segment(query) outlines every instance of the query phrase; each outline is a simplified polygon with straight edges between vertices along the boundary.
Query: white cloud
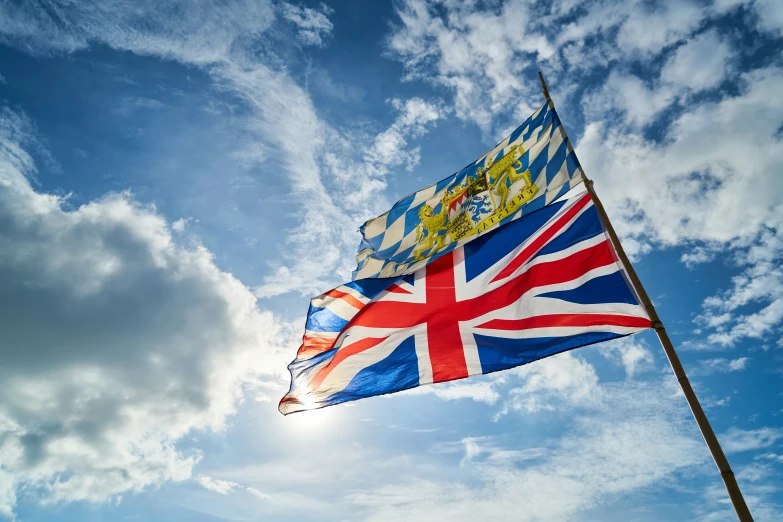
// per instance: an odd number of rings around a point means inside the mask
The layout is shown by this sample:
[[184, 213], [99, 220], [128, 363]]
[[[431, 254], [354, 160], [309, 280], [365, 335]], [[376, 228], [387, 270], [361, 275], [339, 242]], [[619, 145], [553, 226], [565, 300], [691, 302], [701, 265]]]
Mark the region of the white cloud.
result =
[[778, 0], [756, 0], [752, 3], [758, 15], [758, 25], [760, 29], [779, 35], [783, 34], [783, 8]]
[[269, 500], [271, 497], [255, 488], [251, 487], [246, 487], [246, 491], [252, 495], [263, 500]]
[[433, 445], [430, 449], [430, 453], [439, 454], [464, 453], [460, 466], [472, 461], [483, 460], [489, 463], [502, 463], [509, 464], [538, 459], [548, 454], [548, 449], [540, 447], [536, 447], [519, 450], [512, 450], [504, 448], [497, 444], [493, 437], [467, 437], [455, 442], [443, 442]]
[[413, 395], [433, 395], [443, 400], [451, 400], [470, 399], [474, 401], [491, 405], [497, 402], [501, 395], [497, 388], [506, 382], [504, 376], [498, 376], [486, 377], [480, 380], [476, 379], [470, 382], [455, 382], [424, 386], [413, 388], [400, 393], [402, 394]]
[[627, 19], [620, 25], [617, 37], [617, 43], [620, 49], [634, 51], [641, 54], [657, 54], [663, 49], [683, 38], [699, 26], [706, 14], [704, 8], [697, 3], [688, 1], [665, 0], [654, 4], [645, 2], [629, 2], [630, 13]]
[[[640, 383], [628, 381], [624, 383], [602, 386], [596, 400], [588, 404], [572, 404], [567, 411], [573, 429], [557, 440], [549, 438], [547, 448], [516, 455], [526, 461], [524, 467], [516, 467], [519, 460], [489, 457], [506, 450], [487, 437], [475, 437], [438, 448], [441, 452], [465, 452], [459, 464], [470, 470], [470, 478], [462, 481], [457, 473], [447, 473], [447, 477], [429, 478], [426, 466], [412, 472], [413, 480], [358, 490], [346, 498], [364, 510], [362, 519], [372, 521], [411, 520], [431, 520], [433, 512], [443, 519], [458, 521], [487, 520], [566, 520], [589, 509], [611, 504], [617, 497], [648, 488], [665, 480], [671, 481], [680, 470], [709, 462], [708, 453], [697, 433], [680, 394], [660, 393], [669, 387], [657, 382]], [[524, 493], [524, 509], [519, 509], [520, 492]]]
[[632, 378], [638, 373], [653, 367], [654, 360], [653, 355], [644, 342], [635, 337], [630, 336], [600, 344], [598, 348], [603, 354], [611, 359], [619, 359], [625, 370], [627, 378]]
[[783, 464], [783, 455], [779, 455], [774, 453], [769, 453], [762, 456], [765, 459], [774, 461], [780, 464]]
[[[474, 3], [448, 2], [441, 4], [419, 0], [409, 0], [400, 4], [397, 12], [401, 23], [387, 41], [389, 52], [403, 63], [411, 78], [421, 77], [439, 84], [453, 91], [456, 114], [460, 118], [475, 122], [485, 130], [489, 130], [495, 113], [508, 109], [514, 110], [518, 104], [521, 113], [532, 113], [533, 108], [519, 101], [522, 93], [531, 93], [537, 86], [521, 81], [519, 75], [530, 60], [536, 57], [547, 59], [555, 52], [552, 44], [529, 23], [532, 17], [529, 5], [521, 1], [508, 2], [497, 8], [481, 9]], [[503, 34], [504, 38], [491, 38], [486, 35]]]
[[256, 299], [246, 286], [214, 265], [212, 255], [199, 245], [184, 247], [173, 240], [168, 223], [150, 207], [139, 205], [130, 194], [111, 194], [72, 210], [63, 210], [63, 199], [34, 191], [26, 176], [34, 173], [35, 164], [26, 150], [30, 146], [32, 128], [24, 116], [4, 109], [0, 114], [0, 303], [4, 341], [0, 377], [4, 388], [0, 406], [0, 513], [13, 510], [15, 484], [44, 486], [42, 501], [98, 500], [174, 480], [186, 480], [201, 457], [199, 451], [181, 452], [174, 443], [192, 430], [222, 430], [226, 417], [234, 412], [246, 378], [284, 379], [285, 356], [280, 351], [292, 347], [290, 331], [270, 314], [256, 309]]
[[324, 39], [331, 35], [333, 26], [328, 17], [333, 12], [329, 7], [322, 3], [316, 9], [283, 2], [280, 6], [283, 18], [295, 24], [298, 28], [297, 36], [300, 42], [305, 45], [311, 45], [320, 47], [324, 45]]
[[702, 246], [691, 247], [691, 249], [683, 253], [680, 259], [688, 268], [692, 268], [699, 264], [710, 262], [715, 258], [717, 248], [710, 248]]
[[212, 478], [204, 475], [199, 475], [194, 478], [201, 486], [208, 490], [218, 493], [222, 495], [226, 495], [241, 487], [240, 485], [234, 482]]
[[733, 56], [733, 51], [727, 42], [713, 29], [694, 37], [678, 48], [664, 65], [659, 79], [644, 81], [632, 74], [613, 68], [601, 89], [585, 97], [582, 102], [584, 112], [589, 119], [599, 120], [616, 110], [624, 114], [623, 124], [630, 126], [634, 130], [644, 128], [656, 122], [659, 115], [678, 101], [687, 101], [687, 94], [717, 87], [727, 75], [729, 62]]
[[365, 150], [364, 155], [365, 162], [386, 173], [388, 169], [402, 165], [410, 172], [419, 162], [419, 148], [409, 149], [407, 139], [420, 137], [429, 131], [436, 123], [440, 119], [444, 118], [448, 112], [437, 102], [428, 102], [420, 98], [415, 97], [406, 100], [394, 99], [390, 102], [399, 114], [389, 128], [377, 135], [370, 146]]
[[[128, 194], [113, 194], [72, 211], [63, 211], [57, 198], [35, 193], [22, 173], [32, 175], [35, 166], [21, 144], [27, 133], [9, 112], [3, 122], [3, 160], [12, 166], [3, 170], [4, 219], [0, 223], [14, 231], [0, 257], [8, 259], [10, 288], [3, 297], [22, 299], [4, 319], [25, 328], [26, 357], [0, 371], [13, 371], [13, 379], [3, 379], [15, 392], [4, 397], [0, 412], [14, 410], [14, 415], [0, 418], [5, 435], [0, 456], [2, 476], [0, 494], [5, 512], [13, 509], [16, 484], [48, 484], [44, 500], [97, 500], [173, 480], [186, 480], [201, 457], [197, 450], [184, 455], [174, 444], [184, 433], [200, 429], [221, 429], [234, 408], [245, 381], [255, 389], [258, 376], [274, 381], [279, 376], [267, 368], [283, 369], [287, 361], [267, 339], [280, 339], [282, 345], [291, 337], [288, 327], [256, 309], [255, 297], [240, 283], [215, 267], [210, 254], [200, 246], [185, 248], [177, 244], [168, 231], [183, 229], [181, 221], [170, 226], [151, 208], [140, 205]], [[319, 118], [308, 95], [283, 71], [275, 71], [244, 48], [271, 24], [274, 13], [263, 2], [169, 6], [186, 14], [176, 17], [156, 4], [118, 2], [77, 5], [63, 25], [35, 6], [0, 7], [0, 32], [4, 41], [41, 54], [80, 49], [94, 42], [141, 54], [151, 54], [201, 66], [213, 76], [217, 86], [245, 100], [253, 113], [246, 126], [280, 162], [291, 185], [291, 196], [308, 202], [297, 228], [290, 233], [290, 250], [299, 260], [277, 270], [279, 288], [266, 291], [268, 295], [296, 289], [311, 293], [332, 285], [335, 270], [347, 277], [352, 265], [344, 254], [355, 248], [357, 217], [369, 217], [368, 201], [358, 201], [351, 214], [334, 203], [334, 195], [346, 200], [379, 191], [385, 186], [381, 176], [324, 177], [320, 165], [326, 142], [348, 150], [352, 146]], [[416, 99], [395, 104], [400, 114], [395, 124], [406, 140], [421, 136], [444, 113], [438, 106]], [[320, 247], [318, 259], [310, 256], [315, 243]], [[52, 338], [60, 338], [55, 352]], [[38, 352], [53, 355], [36, 358]]]
[[[725, 347], [733, 346], [737, 342], [745, 338], [761, 339], [770, 333], [775, 331], [783, 319], [783, 271], [778, 261], [783, 253], [783, 241], [780, 237], [780, 225], [777, 230], [764, 230], [759, 234], [759, 238], [743, 249], [741, 243], [735, 251], [735, 260], [743, 271], [732, 279], [732, 288], [704, 300], [703, 313], [696, 318], [696, 322], [715, 330], [708, 337], [709, 342]], [[755, 305], [757, 310], [753, 312], [738, 313], [738, 309], [743, 309], [749, 305]]]
[[[743, 496], [755, 520], [783, 520], [783, 512], [779, 503], [780, 495], [780, 488], [775, 485], [774, 474], [768, 467], [754, 463], [747, 465], [736, 467], [735, 474], [742, 490]], [[727, 522], [736, 520], [737, 516], [726, 494], [725, 488], [718, 483], [705, 488], [704, 498], [696, 510], [698, 517], [695, 519], [704, 522]]]
[[732, 56], [732, 51], [727, 42], [720, 38], [716, 30], [712, 29], [691, 39], [685, 44], [677, 49], [675, 53], [664, 66], [661, 75], [664, 81], [696, 91], [711, 88], [719, 85], [726, 75], [728, 62]]
[[695, 370], [691, 372], [693, 376], [700, 375], [709, 375], [717, 373], [726, 373], [740, 371], [745, 369], [750, 358], [746, 357], [742, 357], [734, 359], [716, 358], [703, 360], [699, 361], [699, 366]]
[[[774, 136], [783, 120], [783, 106], [776, 102], [773, 94], [783, 87], [783, 74], [778, 68], [768, 68], [743, 75], [743, 94], [717, 102], [706, 102], [695, 106], [671, 123], [663, 145], [650, 142], [626, 129], [612, 129], [600, 123], [589, 124], [578, 146], [579, 156], [587, 171], [597, 179], [597, 189], [622, 235], [650, 239], [668, 245], [694, 240], [723, 244], [741, 238], [753, 237], [767, 226], [778, 226], [783, 210], [777, 197], [781, 187], [778, 177], [768, 175], [783, 165], [783, 155]], [[628, 173], [633, 173], [633, 182], [628, 182]]]
[[[409, 149], [408, 140], [421, 137], [448, 114], [437, 101], [428, 101], [418, 98], [390, 101], [399, 114], [388, 128], [379, 133], [362, 152], [363, 162], [355, 159], [356, 140], [350, 141], [325, 125], [317, 116], [311, 102], [304, 92], [288, 80], [277, 78], [280, 82], [279, 99], [269, 99], [270, 82], [246, 82], [246, 88], [257, 83], [265, 92], [247, 95], [251, 102], [258, 106], [265, 118], [273, 118], [274, 111], [291, 110], [294, 116], [284, 125], [279, 124], [263, 131], [269, 140], [277, 141], [286, 154], [294, 184], [294, 195], [309, 202], [304, 207], [302, 221], [289, 237], [290, 250], [285, 263], [263, 279], [264, 283], [253, 289], [258, 297], [269, 297], [294, 290], [313, 296], [349, 278], [354, 265], [353, 256], [359, 237], [355, 232], [359, 224], [384, 211], [389, 204], [382, 195], [386, 180], [394, 168], [404, 165], [411, 169], [419, 160], [418, 148]], [[328, 170], [321, 172], [319, 159], [323, 159]], [[311, 256], [314, 245], [318, 245], [318, 258]]]
[[5, 517], [13, 520], [14, 516], [14, 508], [16, 505], [17, 499], [15, 491], [16, 487], [16, 482], [13, 476], [9, 473], [0, 468], [0, 517]]
[[[622, 125], [612, 128], [602, 123], [590, 123], [578, 145], [578, 153], [587, 173], [597, 178], [597, 189], [626, 245], [631, 238], [637, 245], [699, 245], [692, 253], [682, 255], [686, 264], [707, 261], [718, 252], [731, 252], [741, 270], [729, 290], [705, 300], [703, 314], [696, 320], [703, 326], [716, 329], [707, 336], [708, 343], [728, 347], [744, 338], [761, 338], [773, 332], [783, 319], [783, 274], [775, 261], [783, 250], [779, 235], [783, 225], [783, 206], [778, 196], [783, 190], [783, 182], [773, 174], [783, 168], [783, 154], [777, 133], [783, 121], [783, 107], [773, 94], [783, 89], [783, 71], [770, 67], [741, 75], [741, 94], [716, 102], [705, 102], [690, 106], [688, 111], [670, 123], [660, 143], [649, 141], [633, 130]], [[754, 304], [758, 309], [738, 313], [741, 307]], [[628, 174], [633, 172], [633, 180], [629, 183]]]
[[[505, 118], [526, 118], [534, 108], [521, 100], [541, 99], [535, 73], [538, 68], [550, 72], [556, 90], [567, 94], [579, 83], [557, 85], [564, 69], [574, 71], [606, 66], [613, 62], [651, 59], [686, 38], [711, 15], [711, 11], [698, 3], [671, 0], [653, 3], [636, 0], [623, 2], [578, 0], [545, 7], [521, 0], [512, 0], [484, 6], [473, 2], [441, 2], [422, 0], [407, 0], [398, 6], [399, 23], [387, 41], [388, 52], [405, 66], [409, 78], [420, 78], [447, 88], [454, 93], [454, 106], [458, 117], [476, 123], [485, 131], [495, 132], [494, 125]], [[661, 110], [673, 100], [673, 95], [659, 90], [652, 99], [650, 89], [631, 76], [620, 75], [618, 81], [624, 81], [613, 95], [640, 120]], [[717, 71], [722, 55], [710, 56], [709, 66], [700, 64], [704, 70], [702, 75]], [[687, 46], [678, 65], [695, 53], [691, 50], [701, 39]], [[491, 34], [502, 34], [503, 38], [486, 38]]]
[[[270, 149], [254, 147], [240, 153], [238, 159], [253, 166], [269, 154], [275, 154], [281, 161], [291, 186], [291, 196], [309, 201], [297, 227], [289, 237], [292, 244], [309, 250], [313, 244], [322, 245], [318, 261], [296, 263], [286, 260], [287, 265], [295, 264], [294, 273], [287, 277], [289, 268], [281, 267], [272, 279], [279, 288], [269, 292], [273, 294], [295, 289], [315, 294], [330, 286], [336, 270], [348, 275], [352, 266], [342, 261], [347, 245], [353, 250], [357, 241], [355, 230], [357, 221], [336, 206], [330, 193], [335, 187], [326, 187], [317, 160], [327, 140], [335, 138], [335, 132], [319, 118], [308, 95], [282, 70], [276, 70], [263, 62], [279, 63], [277, 56], [269, 56], [253, 48], [254, 42], [271, 27], [275, 17], [274, 9], [268, 1], [236, 0], [215, 5], [211, 2], [172, 2], [163, 7], [157, 2], [131, 2], [124, 0], [108, 2], [85, 2], [69, 5], [69, 9], [45, 8], [38, 5], [0, 6], [0, 41], [40, 54], [83, 49], [95, 41], [116, 49], [157, 56], [202, 67], [212, 75], [217, 85], [245, 100], [252, 112], [246, 124], [247, 130]], [[314, 37], [324, 36], [323, 6], [320, 11], [290, 6], [282, 8]]]
[[186, 219], [182, 218], [181, 218], [171, 224], [172, 231], [179, 233], [183, 233], [184, 232], [187, 221]]
[[523, 385], [510, 391], [501, 411], [497, 414], [496, 418], [512, 411], [520, 411], [535, 412], [543, 410], [555, 410], [554, 405], [563, 401], [573, 404], [588, 404], [599, 399], [598, 377], [593, 366], [570, 352], [566, 352], [538, 361], [534, 364], [523, 365], [511, 371], [522, 379]]
[[93, 42], [101, 42], [113, 48], [179, 60], [187, 63], [208, 64], [224, 59], [238, 40], [249, 35], [258, 35], [269, 27], [274, 20], [274, 13], [270, 2], [263, 0], [233, 0], [217, 3], [205, 0], [173, 0], [163, 4], [155, 0], [102, 0], [68, 3], [66, 8], [56, 1], [49, 0], [43, 4], [0, 4], [0, 41], [13, 45], [19, 45], [26, 51], [44, 54], [61, 51], [69, 52], [86, 48]]
[[583, 102], [585, 113], [590, 117], [598, 118], [613, 110], [624, 112], [625, 122], [635, 128], [641, 128], [652, 122], [659, 113], [670, 105], [676, 98], [675, 91], [670, 87], [659, 87], [655, 85], [647, 85], [638, 77], [613, 70], [600, 91], [593, 95], [588, 95]]
[[[0, 41], [40, 54], [82, 49], [95, 42], [117, 49], [156, 56], [198, 66], [210, 73], [218, 86], [245, 101], [252, 112], [244, 123], [248, 134], [264, 146], [252, 146], [237, 153], [236, 159], [247, 166], [254, 166], [272, 156], [282, 164], [282, 171], [291, 185], [290, 198], [308, 203], [294, 221], [285, 251], [290, 253], [267, 279], [257, 295], [266, 296], [297, 290], [309, 294], [316, 294], [333, 285], [335, 280], [348, 278], [353, 265], [345, 254], [355, 249], [358, 238], [356, 226], [369, 216], [366, 202], [348, 212], [334, 202], [341, 201], [350, 209], [353, 201], [342, 197], [347, 194], [355, 198], [381, 190], [385, 185], [371, 174], [363, 179], [361, 175], [331, 179], [322, 169], [326, 144], [345, 150], [351, 149], [334, 129], [320, 119], [308, 94], [289, 76], [277, 55], [266, 47], [259, 51], [258, 40], [280, 37], [267, 34], [275, 19], [275, 8], [267, 1], [238, 0], [220, 3], [174, 1], [161, 8], [158, 2], [114, 0], [110, 2], [87, 2], [71, 5], [66, 9], [36, 6], [0, 6]], [[317, 10], [283, 3], [279, 8], [280, 14], [296, 25], [299, 37], [310, 43], [321, 43], [331, 30], [331, 24], [326, 16], [331, 10], [323, 4]], [[313, 244], [319, 244], [319, 259], [309, 261]]]
[[775, 428], [763, 428], [752, 430], [744, 430], [734, 427], [718, 437], [723, 448], [728, 453], [750, 451], [769, 447], [783, 437], [783, 430]]

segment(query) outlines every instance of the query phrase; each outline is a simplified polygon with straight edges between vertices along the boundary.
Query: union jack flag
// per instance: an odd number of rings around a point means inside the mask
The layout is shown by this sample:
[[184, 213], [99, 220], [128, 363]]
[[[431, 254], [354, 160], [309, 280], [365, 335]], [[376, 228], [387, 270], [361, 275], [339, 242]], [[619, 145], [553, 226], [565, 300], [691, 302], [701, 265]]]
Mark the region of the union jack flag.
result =
[[291, 388], [279, 404], [280, 413], [287, 414], [407, 389], [426, 384], [443, 382], [515, 367], [568, 350], [638, 332], [651, 327], [651, 321], [626, 280], [623, 267], [608, 240], [590, 196], [586, 193], [533, 212], [442, 256], [424, 268], [399, 279], [365, 279], [348, 283], [311, 300], [304, 338], [295, 360], [288, 366], [292, 377]]

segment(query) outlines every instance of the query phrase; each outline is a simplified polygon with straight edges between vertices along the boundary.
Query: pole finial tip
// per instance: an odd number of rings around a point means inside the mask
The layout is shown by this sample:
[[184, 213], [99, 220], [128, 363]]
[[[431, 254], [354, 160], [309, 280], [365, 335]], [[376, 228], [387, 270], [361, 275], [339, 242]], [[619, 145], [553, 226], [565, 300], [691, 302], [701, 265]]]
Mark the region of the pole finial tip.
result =
[[542, 89], [542, 90], [547, 101], [551, 101], [546, 82], [545, 81], [543, 75], [541, 71], [538, 71], [538, 75], [541, 83]]

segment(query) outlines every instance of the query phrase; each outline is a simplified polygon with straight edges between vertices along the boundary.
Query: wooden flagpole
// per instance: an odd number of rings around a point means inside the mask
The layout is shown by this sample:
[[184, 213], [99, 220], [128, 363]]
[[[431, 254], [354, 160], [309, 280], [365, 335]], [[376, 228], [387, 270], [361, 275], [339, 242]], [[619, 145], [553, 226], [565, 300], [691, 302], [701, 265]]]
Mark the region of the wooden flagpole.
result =
[[[601, 220], [609, 236], [617, 255], [625, 267], [627, 275], [650, 319], [670, 364], [684, 394], [703, 437], [716, 464], [738, 517], [741, 522], [753, 522], [752, 516], [746, 504], [729, 463], [688, 379], [664, 326], [632, 265], [629, 260], [593, 187], [593, 181], [585, 177], [584, 184], [592, 199]], [[541, 72], [538, 72], [544, 94], [548, 102], [554, 104], [550, 97], [546, 83]], [[561, 123], [561, 131], [566, 139]]]

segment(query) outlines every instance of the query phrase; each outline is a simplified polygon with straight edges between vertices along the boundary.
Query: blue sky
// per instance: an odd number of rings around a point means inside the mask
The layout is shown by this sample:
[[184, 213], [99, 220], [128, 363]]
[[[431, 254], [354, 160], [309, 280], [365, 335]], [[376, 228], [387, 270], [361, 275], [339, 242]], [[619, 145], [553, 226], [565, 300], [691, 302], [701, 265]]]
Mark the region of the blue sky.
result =
[[563, 122], [675, 343], [757, 520], [782, 520], [783, 456], [783, 236], [783, 8], [776, 0], [492, 2], [428, 1], [291, 3], [264, 0], [48, 2], [0, 2], [0, 364], [0, 520], [42, 521], [389, 520], [734, 520], [722, 484], [654, 335], [644, 334], [563, 354], [519, 369], [286, 417], [277, 412], [310, 297], [349, 279], [361, 222], [386, 210], [397, 198], [437, 181], [477, 158], [543, 102], [535, 71], [543, 70]]

